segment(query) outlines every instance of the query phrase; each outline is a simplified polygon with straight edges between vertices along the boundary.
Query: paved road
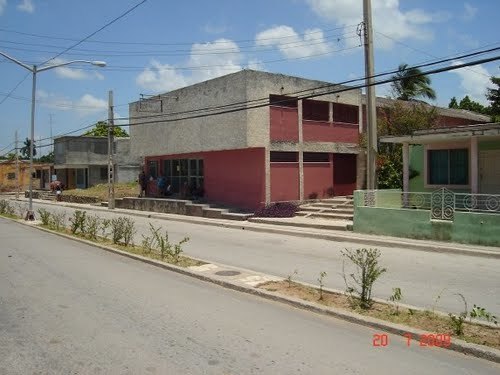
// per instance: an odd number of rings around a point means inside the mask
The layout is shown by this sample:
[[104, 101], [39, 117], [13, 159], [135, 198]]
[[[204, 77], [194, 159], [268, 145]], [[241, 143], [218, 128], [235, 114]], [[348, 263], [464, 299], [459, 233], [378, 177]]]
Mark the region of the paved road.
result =
[[499, 374], [500, 365], [440, 349], [428, 349], [414, 345], [407, 349], [405, 341], [395, 336], [390, 336], [388, 347], [372, 347], [373, 330], [334, 319], [317, 315], [206, 283], [11, 222], [0, 218], [0, 374], [6, 374], [306, 374]]
[[[192, 238], [185, 248], [187, 254], [212, 261], [284, 277], [298, 269], [299, 274], [297, 279], [315, 284], [320, 272], [324, 271], [328, 273], [325, 283], [327, 287], [344, 290], [345, 285], [341, 275], [343, 258], [340, 252], [346, 248], [354, 249], [368, 246], [360, 244], [294, 237], [285, 235], [253, 232], [171, 221], [157, 220], [133, 216], [137, 227], [136, 243], [141, 243], [141, 234], [149, 232], [149, 222], [167, 229], [173, 240], [178, 240], [187, 235]], [[456, 293], [462, 293], [466, 298], [470, 306], [477, 303], [500, 317], [500, 284], [499, 280], [500, 260], [450, 254], [440, 254], [402, 248], [389, 248], [378, 247], [382, 254], [382, 263], [388, 270], [375, 287], [374, 296], [385, 299], [391, 295], [393, 287], [400, 287], [406, 303], [428, 308], [433, 308], [457, 313], [463, 310], [463, 303]], [[34, 208], [43, 207], [52, 211], [66, 211], [70, 217], [74, 209], [40, 203], [36, 203]], [[99, 216], [112, 217], [116, 215], [107, 211], [100, 211]]]

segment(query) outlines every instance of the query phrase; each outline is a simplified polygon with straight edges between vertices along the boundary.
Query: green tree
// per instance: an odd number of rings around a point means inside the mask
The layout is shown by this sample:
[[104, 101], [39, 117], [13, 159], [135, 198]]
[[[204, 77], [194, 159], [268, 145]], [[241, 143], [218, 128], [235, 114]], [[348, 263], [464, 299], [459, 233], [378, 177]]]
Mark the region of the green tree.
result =
[[[30, 152], [31, 140], [28, 138], [26, 138], [24, 142], [24, 146], [20, 149], [20, 152], [23, 158], [25, 159], [29, 159], [30, 157]], [[36, 150], [36, 142], [33, 142], [33, 157], [36, 156], [37, 151]]]
[[39, 162], [46, 163], [54, 163], [54, 152], [52, 151], [46, 155], [44, 155], [39, 158], [38, 159]]
[[[107, 122], [103, 121], [100, 121], [95, 124], [93, 128], [83, 134], [86, 135], [90, 136], [107, 137], [108, 135], [108, 127]], [[114, 132], [114, 137], [129, 137], [128, 133], [118, 126], [113, 126]]]
[[[383, 109], [378, 117], [377, 126], [379, 135], [384, 136], [388, 135], [395, 136], [409, 135], [418, 130], [422, 130], [432, 128], [437, 124], [438, 116], [436, 108], [423, 103], [416, 102], [407, 103], [396, 102], [393, 106]], [[402, 156], [402, 145], [398, 144], [381, 143], [379, 147], [379, 153], [377, 163], [377, 169], [378, 187], [382, 189], [396, 189], [402, 187], [402, 177], [403, 173]], [[417, 172], [410, 170], [410, 178], [415, 177]]]
[[471, 100], [469, 96], [467, 94], [460, 102], [458, 108], [461, 109], [470, 111], [478, 113], [483, 113], [483, 114], [487, 113], [487, 108], [482, 105], [478, 102]]
[[497, 88], [488, 88], [486, 96], [490, 103], [489, 109], [489, 113], [492, 117], [492, 121], [500, 121], [500, 77], [491, 77], [491, 81]]
[[431, 87], [431, 81], [429, 77], [423, 74], [421, 70], [417, 68], [409, 67], [408, 64], [400, 64], [397, 73], [391, 77], [396, 80], [391, 85], [394, 95], [397, 99], [406, 101], [415, 100], [418, 98], [422, 98], [435, 99], [436, 97], [435, 91]]
[[448, 106], [448, 108], [456, 109], [460, 108], [459, 107], [456, 97], [452, 97]]

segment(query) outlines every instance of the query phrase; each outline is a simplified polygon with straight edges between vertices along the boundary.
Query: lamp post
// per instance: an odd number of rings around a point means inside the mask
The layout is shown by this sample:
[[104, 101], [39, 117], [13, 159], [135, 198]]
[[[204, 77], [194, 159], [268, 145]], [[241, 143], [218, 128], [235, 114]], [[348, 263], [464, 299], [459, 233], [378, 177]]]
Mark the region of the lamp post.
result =
[[34, 220], [33, 201], [32, 202], [33, 192], [33, 162], [34, 140], [35, 110], [35, 104], [36, 82], [37, 73], [67, 65], [79, 63], [84, 63], [102, 67], [106, 66], [106, 62], [102, 61], [75, 60], [58, 64], [39, 67], [36, 65], [31, 66], [21, 62], [18, 60], [0, 51], [0, 55], [24, 68], [32, 73], [32, 92], [31, 115], [30, 153], [29, 183], [29, 204], [25, 219], [28, 220]]

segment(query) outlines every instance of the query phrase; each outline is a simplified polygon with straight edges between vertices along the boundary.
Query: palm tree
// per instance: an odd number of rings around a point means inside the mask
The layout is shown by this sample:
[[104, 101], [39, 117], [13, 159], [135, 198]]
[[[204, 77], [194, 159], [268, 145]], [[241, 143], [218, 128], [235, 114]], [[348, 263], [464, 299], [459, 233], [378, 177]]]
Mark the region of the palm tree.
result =
[[393, 91], [397, 99], [407, 101], [414, 100], [419, 97], [427, 98], [432, 100], [436, 98], [436, 92], [430, 87], [431, 82], [430, 78], [423, 74], [421, 70], [417, 68], [409, 67], [408, 64], [400, 64], [397, 73], [391, 77], [396, 80], [391, 85]]
[[[31, 142], [29, 138], [26, 138], [24, 142], [24, 146], [20, 149], [20, 153], [22, 154], [24, 158], [28, 159], [30, 156], [30, 148]], [[34, 141], [33, 146], [33, 157], [36, 156], [36, 145]]]

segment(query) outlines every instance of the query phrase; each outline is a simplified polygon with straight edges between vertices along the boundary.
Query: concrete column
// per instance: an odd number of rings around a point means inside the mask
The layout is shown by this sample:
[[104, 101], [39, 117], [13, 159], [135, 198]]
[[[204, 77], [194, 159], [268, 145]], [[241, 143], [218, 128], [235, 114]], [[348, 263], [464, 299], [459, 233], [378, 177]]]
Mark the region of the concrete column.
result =
[[298, 145], [299, 167], [299, 199], [304, 201], [304, 180], [303, 159], [303, 120], [302, 122], [303, 116], [303, 108], [302, 104], [303, 104], [302, 100], [298, 100], [298, 131], [299, 141]]
[[409, 145], [407, 142], [403, 143], [403, 192], [408, 192], [409, 188]]
[[478, 167], [478, 141], [476, 136], [472, 136], [470, 142], [470, 188], [472, 194], [477, 194], [479, 191], [478, 183], [479, 179]]
[[271, 177], [270, 156], [270, 150], [269, 146], [265, 148], [265, 203], [266, 205], [270, 203], [271, 201]]
[[333, 122], [333, 102], [329, 102], [329, 123], [332, 124]]

